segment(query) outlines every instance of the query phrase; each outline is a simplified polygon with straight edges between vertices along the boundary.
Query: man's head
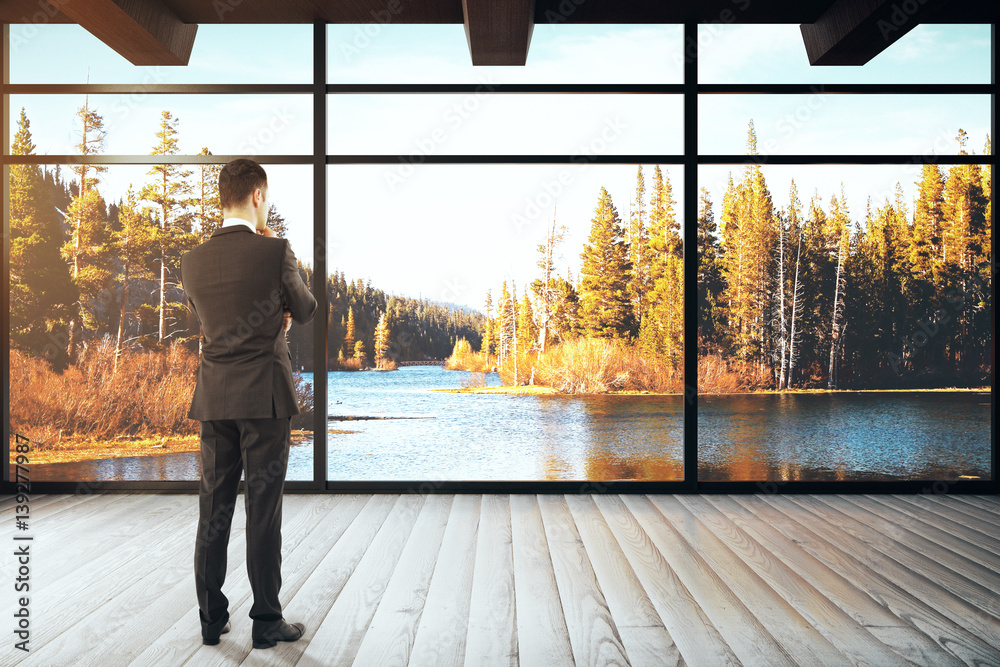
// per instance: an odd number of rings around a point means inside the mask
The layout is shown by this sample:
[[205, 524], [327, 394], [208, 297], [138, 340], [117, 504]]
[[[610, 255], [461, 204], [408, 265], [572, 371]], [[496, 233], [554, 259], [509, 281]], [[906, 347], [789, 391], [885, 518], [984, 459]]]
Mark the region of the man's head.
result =
[[266, 226], [268, 205], [267, 204], [267, 178], [264, 169], [256, 161], [240, 158], [227, 163], [222, 169], [219, 176], [219, 187], [220, 203], [224, 217], [240, 217], [254, 223], [258, 231]]

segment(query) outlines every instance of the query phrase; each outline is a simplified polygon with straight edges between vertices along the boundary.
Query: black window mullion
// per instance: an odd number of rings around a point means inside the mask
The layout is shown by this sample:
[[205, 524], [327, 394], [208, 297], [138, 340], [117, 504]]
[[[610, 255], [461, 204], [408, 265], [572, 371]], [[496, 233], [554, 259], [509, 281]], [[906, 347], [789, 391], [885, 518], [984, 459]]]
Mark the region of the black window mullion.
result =
[[686, 23], [684, 27], [684, 160], [684, 218], [683, 261], [684, 339], [683, 348], [684, 370], [683, 374], [684, 398], [683, 402], [684, 484], [686, 490], [693, 492], [698, 491], [698, 451], [697, 410], [698, 358], [697, 339], [697, 273], [698, 265], [697, 248], [698, 166], [698, 27], [697, 23]]

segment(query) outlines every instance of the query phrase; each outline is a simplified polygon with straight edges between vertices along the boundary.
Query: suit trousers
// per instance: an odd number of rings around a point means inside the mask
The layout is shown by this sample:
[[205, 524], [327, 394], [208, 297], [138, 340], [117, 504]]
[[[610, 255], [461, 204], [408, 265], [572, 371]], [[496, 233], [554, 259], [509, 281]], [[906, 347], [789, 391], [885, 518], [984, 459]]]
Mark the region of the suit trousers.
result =
[[256, 621], [276, 621], [283, 617], [278, 595], [280, 588], [282, 498], [290, 444], [290, 418], [201, 421], [201, 475], [199, 497], [200, 514], [195, 550], [195, 578], [203, 637], [217, 637], [229, 619], [228, 600], [221, 590], [227, 573], [227, 549], [241, 474], [245, 472], [246, 550], [247, 569], [253, 597], [250, 617]]

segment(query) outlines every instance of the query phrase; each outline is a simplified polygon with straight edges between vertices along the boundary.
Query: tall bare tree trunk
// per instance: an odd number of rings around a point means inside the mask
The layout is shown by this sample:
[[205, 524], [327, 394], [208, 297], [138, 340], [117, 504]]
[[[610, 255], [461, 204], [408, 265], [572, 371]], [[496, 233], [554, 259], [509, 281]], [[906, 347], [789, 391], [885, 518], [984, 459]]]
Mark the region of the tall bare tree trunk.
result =
[[838, 325], [839, 301], [842, 276], [844, 248], [843, 238], [841, 238], [838, 250], [838, 260], [833, 307], [831, 330], [831, 344], [828, 377], [828, 388], [831, 389], [835, 388], [836, 382], [834, 373], [835, 369], [835, 353], [838, 346]]
[[798, 248], [796, 260], [796, 267], [793, 288], [793, 301], [791, 309], [791, 326], [789, 340], [788, 371], [786, 381], [786, 388], [790, 388], [793, 381], [793, 373], [795, 361], [795, 352], [796, 332], [795, 327], [797, 310], [800, 306], [798, 300], [800, 291], [799, 276], [799, 264], [801, 252], [801, 233], [798, 242]]

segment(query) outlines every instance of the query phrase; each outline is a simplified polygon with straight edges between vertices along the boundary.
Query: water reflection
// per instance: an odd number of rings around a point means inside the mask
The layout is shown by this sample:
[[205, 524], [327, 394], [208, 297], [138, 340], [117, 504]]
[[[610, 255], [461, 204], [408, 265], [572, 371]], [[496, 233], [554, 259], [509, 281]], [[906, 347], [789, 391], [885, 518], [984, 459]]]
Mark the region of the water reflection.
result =
[[[328, 480], [412, 480], [565, 480], [582, 481], [645, 480], [680, 481], [683, 477], [683, 405], [681, 396], [523, 396], [452, 394], [430, 390], [459, 387], [464, 374], [433, 367], [415, 367], [389, 373], [331, 373], [328, 378], [331, 420], [328, 441]], [[699, 401], [699, 477], [703, 480], [765, 481], [990, 479], [990, 394], [969, 392], [933, 393], [866, 393], [700, 396]], [[175, 453], [152, 456], [29, 466], [32, 481], [130, 480], [147, 481], [199, 479], [200, 465], [198, 453]], [[287, 480], [311, 480], [313, 475], [312, 440], [291, 448]]]
[[861, 392], [829, 394], [754, 394], [699, 397], [699, 480], [780, 481], [952, 480], [964, 478], [990, 479], [990, 394], [977, 392]]

